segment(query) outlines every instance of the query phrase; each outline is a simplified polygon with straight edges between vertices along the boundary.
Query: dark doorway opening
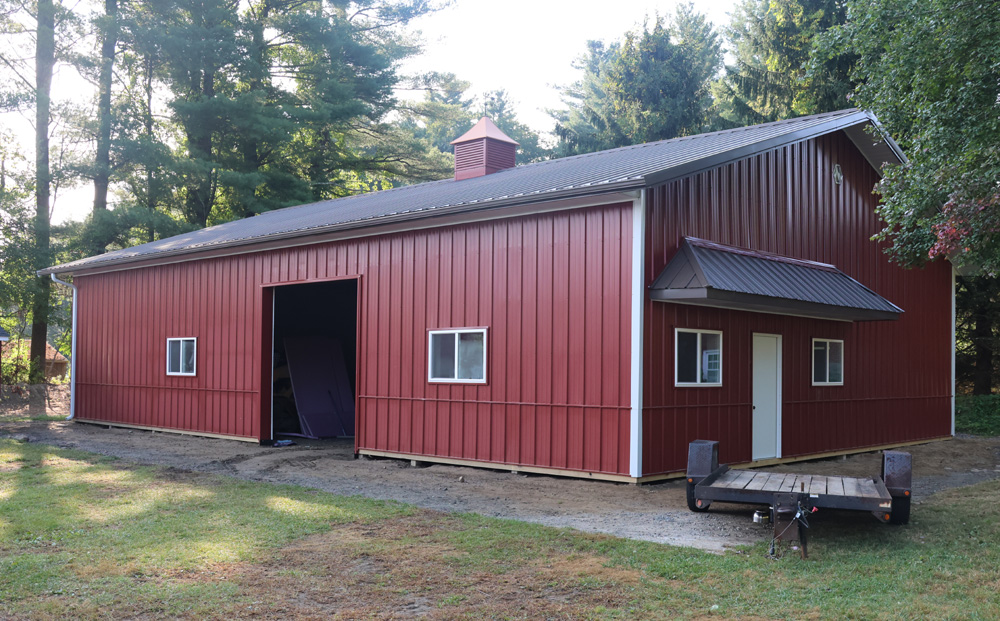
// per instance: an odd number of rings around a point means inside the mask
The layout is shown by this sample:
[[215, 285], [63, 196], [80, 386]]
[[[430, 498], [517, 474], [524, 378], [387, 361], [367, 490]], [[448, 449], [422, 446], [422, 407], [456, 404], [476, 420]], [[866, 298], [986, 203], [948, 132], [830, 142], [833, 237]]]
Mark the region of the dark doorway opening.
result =
[[324, 282], [274, 287], [272, 390], [272, 423], [274, 436], [291, 435], [311, 438], [352, 437], [354, 433], [357, 358], [358, 279], [347, 279]]

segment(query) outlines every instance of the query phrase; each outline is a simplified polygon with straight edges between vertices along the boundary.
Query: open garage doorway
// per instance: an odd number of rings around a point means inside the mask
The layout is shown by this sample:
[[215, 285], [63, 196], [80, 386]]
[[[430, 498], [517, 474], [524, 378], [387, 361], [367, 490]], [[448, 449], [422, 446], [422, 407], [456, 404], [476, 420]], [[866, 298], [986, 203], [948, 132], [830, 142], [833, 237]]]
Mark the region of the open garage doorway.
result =
[[355, 431], [355, 407], [357, 358], [358, 279], [347, 279], [312, 283], [278, 286], [273, 289], [272, 387], [272, 437], [287, 435], [311, 438], [354, 437]]

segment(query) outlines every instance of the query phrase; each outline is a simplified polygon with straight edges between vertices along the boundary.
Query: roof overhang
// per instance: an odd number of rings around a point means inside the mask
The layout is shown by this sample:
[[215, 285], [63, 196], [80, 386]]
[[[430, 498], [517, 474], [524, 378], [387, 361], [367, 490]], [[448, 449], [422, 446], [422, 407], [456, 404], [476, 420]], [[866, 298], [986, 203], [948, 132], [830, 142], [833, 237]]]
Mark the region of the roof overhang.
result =
[[680, 249], [650, 287], [650, 298], [659, 301], [719, 308], [841, 321], [868, 321], [895, 320], [904, 311], [831, 265], [717, 244], [694, 238], [684, 238]]

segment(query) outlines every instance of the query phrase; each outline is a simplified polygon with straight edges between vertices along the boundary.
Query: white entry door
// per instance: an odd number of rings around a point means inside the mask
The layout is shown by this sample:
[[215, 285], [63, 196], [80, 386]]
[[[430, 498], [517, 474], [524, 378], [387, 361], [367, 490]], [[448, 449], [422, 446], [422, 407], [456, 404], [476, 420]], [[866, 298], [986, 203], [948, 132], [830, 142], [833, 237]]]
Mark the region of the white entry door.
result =
[[777, 335], [753, 334], [753, 368], [752, 401], [753, 405], [752, 428], [752, 460], [758, 460], [780, 457], [781, 379], [781, 337]]

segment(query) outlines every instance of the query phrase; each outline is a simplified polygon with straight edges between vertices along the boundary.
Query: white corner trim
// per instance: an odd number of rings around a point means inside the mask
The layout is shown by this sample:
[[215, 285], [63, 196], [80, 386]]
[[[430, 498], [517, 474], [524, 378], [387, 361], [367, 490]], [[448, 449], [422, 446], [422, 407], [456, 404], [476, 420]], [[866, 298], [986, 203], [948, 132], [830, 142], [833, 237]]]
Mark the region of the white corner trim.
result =
[[631, 340], [630, 441], [630, 476], [637, 478], [642, 476], [642, 432], [643, 328], [645, 289], [644, 263], [645, 257], [645, 208], [646, 190], [642, 190], [637, 199], [633, 201], [632, 260]]
[[951, 272], [951, 318], [950, 329], [951, 351], [951, 435], [954, 436], [956, 432], [956, 339], [955, 331], [956, 327], [956, 271], [953, 265]]

